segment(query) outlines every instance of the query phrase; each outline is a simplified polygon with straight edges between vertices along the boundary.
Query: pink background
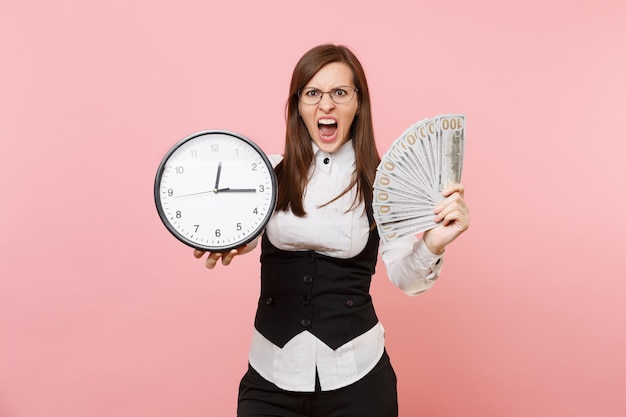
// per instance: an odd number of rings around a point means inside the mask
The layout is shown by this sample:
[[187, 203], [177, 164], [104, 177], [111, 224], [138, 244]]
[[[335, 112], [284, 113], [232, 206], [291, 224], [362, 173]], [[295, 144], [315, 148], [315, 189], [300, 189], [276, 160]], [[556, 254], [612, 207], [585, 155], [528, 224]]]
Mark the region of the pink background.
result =
[[626, 416], [626, 300], [624, 194], [626, 63], [626, 2], [619, 0], [573, 1], [386, 1], [369, 7], [361, 0], [321, 3], [297, 1], [153, 1], [3, 0], [0, 9], [0, 191], [0, 417], [233, 416], [235, 411], [237, 384], [244, 371], [258, 289], [258, 251], [210, 272], [159, 223], [151, 192], [156, 168], [168, 147], [197, 130], [223, 128], [252, 137], [269, 154], [283, 151], [284, 107], [290, 74], [298, 58], [309, 48], [323, 42], [341, 43], [353, 48], [365, 66], [371, 87], [377, 140], [381, 153], [411, 122], [446, 112], [465, 112], [468, 125], [464, 179], [472, 215], [471, 229], [448, 250], [443, 276], [433, 291], [414, 299], [391, 286], [381, 263], [374, 279], [373, 296], [387, 333], [388, 348], [399, 377], [401, 416]]

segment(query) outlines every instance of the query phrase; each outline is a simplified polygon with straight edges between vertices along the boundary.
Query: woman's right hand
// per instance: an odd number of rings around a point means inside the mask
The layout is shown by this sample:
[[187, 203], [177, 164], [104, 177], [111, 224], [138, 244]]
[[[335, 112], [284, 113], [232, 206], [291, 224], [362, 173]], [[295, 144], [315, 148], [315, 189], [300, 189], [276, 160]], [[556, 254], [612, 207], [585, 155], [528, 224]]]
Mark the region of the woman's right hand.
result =
[[[210, 252], [205, 262], [205, 266], [209, 269], [213, 269], [216, 265], [220, 258], [223, 265], [225, 266], [229, 266], [235, 256], [244, 254], [249, 252], [253, 250], [257, 245], [258, 239], [249, 243], [237, 248], [227, 252]], [[194, 257], [199, 259], [203, 257], [206, 252], [194, 248]]]

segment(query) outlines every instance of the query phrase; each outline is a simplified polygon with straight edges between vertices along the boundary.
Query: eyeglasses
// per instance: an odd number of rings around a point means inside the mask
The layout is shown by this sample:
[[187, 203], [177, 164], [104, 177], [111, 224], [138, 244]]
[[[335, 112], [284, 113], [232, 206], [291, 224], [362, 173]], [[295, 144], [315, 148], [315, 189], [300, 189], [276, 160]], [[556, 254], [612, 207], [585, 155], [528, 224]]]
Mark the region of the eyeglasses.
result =
[[351, 101], [358, 90], [357, 88], [348, 86], [341, 86], [326, 92], [318, 89], [309, 87], [298, 90], [297, 94], [300, 100], [304, 104], [308, 104], [312, 105], [317, 104], [321, 101], [324, 94], [329, 94], [331, 100], [337, 104], [343, 104]]

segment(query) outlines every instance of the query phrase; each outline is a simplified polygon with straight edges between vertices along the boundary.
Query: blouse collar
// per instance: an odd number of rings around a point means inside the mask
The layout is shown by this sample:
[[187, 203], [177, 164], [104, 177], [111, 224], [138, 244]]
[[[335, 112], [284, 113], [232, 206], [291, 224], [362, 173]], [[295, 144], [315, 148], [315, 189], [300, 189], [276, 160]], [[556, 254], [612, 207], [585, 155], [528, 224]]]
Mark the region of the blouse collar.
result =
[[315, 156], [316, 166], [329, 171], [334, 166], [338, 167], [340, 170], [352, 173], [355, 162], [355, 152], [351, 140], [348, 140], [335, 152], [331, 154], [323, 151], [312, 141], [313, 152]]

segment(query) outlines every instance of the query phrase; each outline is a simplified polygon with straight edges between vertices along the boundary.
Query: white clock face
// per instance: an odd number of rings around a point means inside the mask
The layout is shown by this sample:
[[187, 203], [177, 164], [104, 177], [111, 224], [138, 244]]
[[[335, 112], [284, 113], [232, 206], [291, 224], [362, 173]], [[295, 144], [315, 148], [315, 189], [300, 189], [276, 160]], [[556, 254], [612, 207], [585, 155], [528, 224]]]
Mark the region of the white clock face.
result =
[[186, 138], [170, 150], [159, 167], [155, 183], [155, 200], [160, 217], [170, 232], [184, 243], [195, 248], [210, 251], [226, 251], [249, 242], [261, 233], [274, 210], [276, 199], [276, 181], [273, 169], [268, 159], [258, 147], [247, 139], [234, 133], [221, 131], [205, 131]]

